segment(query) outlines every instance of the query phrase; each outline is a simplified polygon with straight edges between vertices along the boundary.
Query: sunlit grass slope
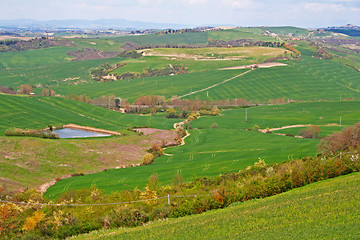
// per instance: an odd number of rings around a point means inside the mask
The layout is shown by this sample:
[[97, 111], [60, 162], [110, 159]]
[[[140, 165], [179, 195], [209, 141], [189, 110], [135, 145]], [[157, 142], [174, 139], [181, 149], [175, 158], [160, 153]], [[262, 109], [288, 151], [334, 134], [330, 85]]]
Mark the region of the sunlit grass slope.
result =
[[154, 239], [357, 239], [360, 233], [360, 173], [350, 175], [316, 183], [271, 197], [235, 204], [225, 209], [212, 211], [199, 215], [154, 222], [141, 227], [101, 231], [79, 236], [74, 239]]
[[175, 120], [145, 116], [140, 116], [124, 114], [88, 104], [64, 98], [50, 97], [24, 97], [18, 96], [0, 95], [0, 116], [0, 135], [4, 135], [4, 131], [9, 128], [14, 127], [28, 129], [46, 128], [48, 124], [59, 125], [71, 123], [110, 130], [119, 131], [123, 130], [127, 127], [140, 126], [146, 126], [164, 129], [172, 129]]

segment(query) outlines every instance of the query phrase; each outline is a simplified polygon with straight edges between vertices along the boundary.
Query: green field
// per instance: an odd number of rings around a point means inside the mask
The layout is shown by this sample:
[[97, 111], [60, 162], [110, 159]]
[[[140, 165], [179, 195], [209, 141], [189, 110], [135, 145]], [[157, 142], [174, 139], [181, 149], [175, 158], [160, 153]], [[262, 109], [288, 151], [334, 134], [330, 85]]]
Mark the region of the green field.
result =
[[209, 39], [214, 40], [219, 40], [226, 41], [242, 39], [250, 39], [256, 41], [278, 42], [278, 40], [272, 37], [263, 35], [261, 29], [257, 28], [237, 28], [235, 29], [226, 30], [220, 31], [212, 31], [208, 32], [208, 35]]
[[[189, 181], [194, 177], [213, 176], [226, 172], [233, 172], [247, 167], [262, 158], [268, 163], [274, 163], [315, 155], [317, 151], [316, 146], [320, 140], [316, 139], [300, 139], [243, 130], [249, 128], [253, 128], [255, 124], [262, 128], [271, 127], [269, 128], [298, 124], [310, 124], [325, 125], [338, 122], [338, 115], [343, 115], [343, 126], [349, 126], [360, 120], [360, 102], [337, 102], [325, 103], [299, 103], [276, 106], [261, 106], [248, 109], [248, 122], [244, 122], [245, 116], [245, 109], [223, 111], [221, 116], [213, 117], [203, 117], [190, 123], [195, 129], [189, 130], [191, 135], [185, 140], [185, 145], [167, 149], [166, 151], [168, 155], [157, 158], [154, 164], [134, 168], [120, 169], [78, 177], [65, 179], [52, 186], [47, 192], [47, 196], [55, 197], [65, 190], [87, 188], [94, 184], [107, 192], [124, 189], [132, 189], [136, 187], [144, 187], [148, 178], [154, 173], [158, 173], [160, 182], [164, 184], [170, 184], [174, 175], [179, 172], [184, 176], [184, 180]], [[209, 128], [213, 123], [218, 123], [217, 129]]]
[[172, 129], [176, 120], [167, 119], [147, 116], [140, 116], [124, 114], [88, 104], [64, 98], [48, 97], [36, 97], [0, 95], [0, 105], [1, 103], [0, 113], [1, 117], [0, 122], [0, 136], [4, 135], [4, 131], [9, 128], [14, 127], [26, 129], [33, 129], [46, 128], [48, 124], [61, 125], [71, 123], [116, 131], [121, 131], [128, 127], [140, 126], [147, 126], [162, 129]]
[[103, 95], [109, 95], [113, 94], [118, 97], [125, 98], [132, 102], [139, 96], [154, 95], [162, 95], [169, 98], [175, 95], [180, 95], [188, 93], [192, 91], [196, 91], [215, 84], [245, 72], [245, 70], [236, 70], [218, 71], [208, 71], [163, 77], [151, 77], [139, 79], [122, 80], [113, 82], [87, 84], [75, 86], [73, 85], [55, 88], [56, 92], [64, 95], [75, 94], [79, 95], [84, 94], [91, 97], [97, 97]]
[[112, 40], [121, 43], [129, 42], [136, 43], [140, 45], [157, 45], [161, 46], [169, 44], [174, 45], [192, 45], [205, 46], [208, 41], [208, 36], [206, 32], [191, 32], [187, 33], [167, 34], [154, 34], [135, 36], [123, 36], [110, 39]]
[[192, 127], [197, 128], [209, 128], [214, 123], [218, 123], [218, 128], [231, 129], [245, 129], [252, 128], [257, 124], [261, 129], [270, 128], [274, 128], [292, 125], [296, 125], [300, 124], [305, 125], [310, 124], [324, 126], [330, 124], [340, 124], [340, 115], [342, 118], [342, 126], [350, 126], [359, 121], [360, 121], [360, 101], [347, 101], [345, 102], [321, 102], [295, 103], [282, 105], [266, 106], [260, 106], [247, 109], [247, 122], [244, 121], [246, 110], [242, 109], [231, 110], [223, 111], [221, 116], [215, 118], [206, 116], [199, 119], [191, 123]]
[[198, 215], [153, 222], [144, 226], [133, 228], [126, 228], [98, 231], [72, 238], [73, 239], [156, 239], [271, 239], [357, 239], [359, 235], [360, 221], [360, 173], [350, 175], [312, 184], [271, 197], [235, 204], [225, 209], [211, 211]]
[[[284, 61], [288, 66], [275, 67], [255, 70], [243, 76], [205, 91], [195, 93], [186, 97], [190, 99], [213, 100], [240, 98], [260, 102], [266, 102], [270, 99], [283, 98], [303, 101], [334, 100], [349, 98], [360, 99], [360, 90], [359, 73], [352, 68], [344, 65], [343, 59], [327, 60], [314, 58], [310, 49], [300, 45], [302, 53], [302, 59], [297, 61]], [[189, 68], [190, 73], [185, 75], [136, 79], [106, 83], [85, 84], [80, 86], [60, 86], [56, 88], [56, 92], [64, 95], [73, 94], [79, 95], [84, 93], [89, 96], [94, 97], [113, 94], [123, 98], [127, 98], [131, 101], [139, 96], [153, 94], [163, 95], [167, 98], [176, 95], [181, 95], [203, 89], [220, 82], [238, 74], [244, 70], [229, 70], [223, 71], [215, 70], [223, 67], [238, 66], [258, 61], [262, 57], [258, 51], [246, 56], [243, 60], [216, 61], [199, 61], [189, 58], [189, 56], [210, 57], [220, 53], [217, 49], [207, 48], [203, 49], [161, 49], [151, 50], [151, 52], [160, 56], [147, 56], [137, 60], [123, 60], [129, 64], [115, 71], [120, 74], [128, 71], [141, 73], [145, 68], [158, 68], [165, 67], [169, 64], [182, 64]], [[231, 50], [222, 51], [220, 55], [231, 57], [234, 56]], [[280, 48], [266, 48], [277, 54]], [[163, 58], [167, 54], [173, 56], [174, 60]], [[244, 55], [239, 52], [238, 56]], [[246, 48], [249, 50], [254, 48]]]
[[273, 33], [284, 36], [290, 34], [291, 34], [295, 37], [306, 37], [309, 33], [310, 31], [306, 29], [302, 28], [295, 27], [289, 26], [284, 26], [282, 27], [264, 27], [260, 29], [265, 30], [267, 30]]
[[[47, 86], [54, 87], [59, 85], [80, 84], [95, 82], [91, 78], [90, 69], [99, 67], [102, 64], [108, 63], [113, 64], [123, 60], [122, 58], [118, 58], [78, 61], [71, 61], [72, 57], [66, 54], [70, 51], [76, 50], [76, 48], [62, 47], [55, 47], [51, 48], [18, 52], [0, 52], [0, 85], [16, 88], [23, 84]], [[40, 88], [37, 92], [41, 92]]]
[[149, 177], [156, 172], [159, 176], [159, 181], [165, 185], [172, 183], [172, 177], [177, 173], [181, 173], [186, 181], [190, 181], [193, 177], [214, 176], [227, 172], [235, 172], [254, 164], [260, 157], [265, 159], [267, 163], [281, 162], [293, 158], [300, 158], [304, 156], [315, 155], [317, 140], [306, 140], [295, 138], [290, 138], [274, 135], [239, 130], [235, 131], [231, 129], [203, 129], [201, 130], [190, 130], [190, 136], [185, 140], [186, 145], [167, 149], [166, 153], [171, 155], [157, 158], [153, 164], [140, 167], [110, 170], [103, 172], [65, 179], [58, 182], [47, 190], [46, 196], [53, 198], [57, 196], [66, 190], [88, 188], [94, 185], [108, 192], [116, 191], [126, 189], [143, 188], [146, 184]]
[[136, 72], [141, 73], [146, 69], [155, 69], [167, 67], [169, 64], [174, 65], [183, 65], [188, 68], [190, 72], [208, 71], [220, 68], [251, 64], [264, 61], [265, 60], [272, 57], [276, 57], [283, 54], [283, 48], [258, 47], [216, 48], [212, 47], [210, 48], [190, 48], [186, 49], [180, 48], [161, 48], [138, 50], [144, 52], [144, 57], [137, 59], [128, 59], [121, 61], [127, 65], [114, 71], [114, 73]]
[[303, 56], [303, 60], [295, 62], [285, 62], [290, 65], [283, 67], [276, 67], [265, 69], [257, 69], [241, 78], [234, 79], [234, 80], [214, 88], [208, 90], [208, 96], [203, 92], [189, 96], [189, 98], [195, 98], [212, 100], [230, 98], [244, 98], [250, 100], [266, 101], [269, 99], [282, 98], [298, 100], [317, 100], [321, 99], [330, 100], [338, 100], [340, 97], [345, 98], [360, 98], [360, 90], [359, 73], [353, 69], [332, 61], [318, 59], [306, 56]]

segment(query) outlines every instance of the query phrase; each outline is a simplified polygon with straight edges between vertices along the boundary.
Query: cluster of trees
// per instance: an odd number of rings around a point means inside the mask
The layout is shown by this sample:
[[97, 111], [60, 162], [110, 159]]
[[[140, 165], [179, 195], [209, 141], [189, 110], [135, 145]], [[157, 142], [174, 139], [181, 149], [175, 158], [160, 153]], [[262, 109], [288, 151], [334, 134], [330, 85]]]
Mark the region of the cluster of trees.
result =
[[111, 58], [116, 57], [119, 53], [118, 51], [114, 52], [106, 51], [100, 51], [95, 48], [84, 48], [82, 49], [68, 52], [67, 54], [76, 58], [71, 60], [74, 61], [87, 60], [96, 59], [100, 59]]
[[282, 47], [280, 42], [275, 42], [259, 41], [255, 41], [251, 39], [241, 39], [225, 41], [221, 40], [210, 40], [209, 38], [208, 42], [208, 46], [211, 47], [235, 47], [254, 46], [259, 46], [278, 47]]
[[143, 70], [142, 74], [135, 72], [128, 72], [121, 74], [116, 73], [112, 74], [110, 73], [118, 68], [126, 65], [126, 63], [121, 63], [111, 66], [107, 63], [99, 68], [92, 70], [90, 74], [94, 80], [104, 82], [119, 80], [124, 80], [128, 79], [141, 78], [149, 77], [162, 76], [176, 75], [183, 74], [188, 72], [188, 68], [181, 65], [171, 65], [171, 63], [168, 67], [157, 69], [150, 69], [150, 68]]
[[143, 53], [144, 52], [140, 52], [133, 50], [128, 50], [130, 51], [125, 51], [120, 53], [119, 55], [118, 53], [118, 57], [129, 58], [137, 59], [142, 57]]
[[[107, 63], [103, 65], [102, 64], [100, 68], [97, 68], [91, 71], [90, 73], [93, 79], [97, 81], [106, 81], [109, 79], [104, 79], [105, 76], [109, 76], [111, 72], [117, 69], [126, 65], [126, 63], [120, 63], [113, 65], [109, 65], [109, 63]], [[111, 79], [113, 78], [108, 78]]]
[[0, 86], [0, 92], [8, 94], [16, 94], [15, 90], [12, 88], [7, 87], [3, 86]]
[[25, 136], [34, 137], [45, 138], [56, 139], [60, 137], [55, 133], [49, 130], [27, 130], [16, 128], [10, 128], [5, 131], [5, 135], [8, 136]]
[[317, 49], [313, 56], [317, 58], [324, 59], [332, 59], [333, 57], [333, 55], [324, 49], [324, 48], [316, 46], [316, 50]]
[[37, 38], [30, 40], [26, 41], [22, 40], [4, 40], [0, 41], [0, 52], [15, 51], [21, 51], [25, 50], [36, 49], [47, 48], [57, 46], [73, 46], [73, 45], [70, 41], [64, 40], [58, 40], [50, 39], [46, 37], [39, 37], [41, 38]]
[[44, 88], [43, 90], [42, 88], [42, 96], [55, 96], [56, 94], [56, 92], [52, 89], [48, 89]]
[[302, 130], [297, 134], [303, 137], [304, 138], [318, 138], [319, 136], [319, 134], [321, 130], [320, 126], [316, 125], [313, 125], [309, 126], [305, 129]]
[[294, 48], [294, 46], [289, 45], [285, 43], [282, 43], [281, 46], [290, 51], [296, 54], [296, 56], [301, 56], [301, 52]]
[[[31, 189], [13, 196], [0, 196], [8, 201], [39, 203], [55, 203], [64, 205], [17, 205], [13, 203], [0, 203], [0, 239], [61, 239], [103, 228], [135, 227], [157, 219], [173, 218], [202, 213], [213, 209], [224, 208], [235, 202], [241, 202], [274, 195], [315, 182], [360, 171], [359, 135], [360, 123], [349, 130], [343, 131], [340, 138], [333, 135], [326, 139], [320, 149], [329, 154], [315, 157], [306, 157], [298, 160], [268, 165], [261, 157], [255, 164], [237, 172], [224, 174], [214, 177], [196, 178], [186, 184], [182, 175], [178, 173], [173, 176], [172, 185], [162, 186], [156, 173], [150, 177], [144, 190], [134, 189], [106, 194], [95, 186], [88, 189], [67, 191], [55, 200], [44, 199], [41, 193]], [[327, 144], [332, 142], [334, 136], [338, 143], [336, 149]], [[168, 199], [149, 200], [170, 195], [171, 201], [169, 205]], [[330, 154], [333, 150], [337, 153], [337, 151], [350, 151], [339, 155]], [[196, 196], [184, 198], [172, 198], [172, 196]], [[154, 147], [152, 151], [161, 151], [159, 147]], [[80, 204], [74, 207], [68, 207], [68, 204]], [[348, 135], [357, 141], [349, 141]], [[105, 204], [127, 202], [126, 204]], [[85, 205], [87, 204], [100, 204], [98, 205]]]

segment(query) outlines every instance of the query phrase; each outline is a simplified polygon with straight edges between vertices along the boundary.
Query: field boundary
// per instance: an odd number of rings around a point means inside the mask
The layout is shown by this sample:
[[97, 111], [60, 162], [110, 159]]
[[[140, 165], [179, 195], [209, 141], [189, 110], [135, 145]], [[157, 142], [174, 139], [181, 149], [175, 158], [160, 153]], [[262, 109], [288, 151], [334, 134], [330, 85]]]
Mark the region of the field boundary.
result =
[[102, 133], [114, 135], [121, 135], [121, 133], [113, 131], [102, 129], [92, 127], [84, 126], [73, 124], [67, 124], [62, 126], [64, 127], [62, 128], [67, 128], [83, 130], [89, 131]]
[[217, 83], [206, 88], [191, 92], [192, 93], [188, 93], [181, 96], [176, 97], [173, 99], [180, 99], [187, 96], [192, 95], [196, 93], [208, 90], [215, 87], [223, 84], [234, 79], [244, 75], [254, 70], [255, 69], [250, 69], [250, 70], [225, 80], [219, 83]]
[[268, 68], [280, 66], [286, 66], [288, 65], [284, 63], [274, 62], [270, 62], [268, 63], [264, 63], [254, 64], [246, 65], [231, 67], [216, 69], [219, 70], [230, 70], [239, 69], [256, 68]]

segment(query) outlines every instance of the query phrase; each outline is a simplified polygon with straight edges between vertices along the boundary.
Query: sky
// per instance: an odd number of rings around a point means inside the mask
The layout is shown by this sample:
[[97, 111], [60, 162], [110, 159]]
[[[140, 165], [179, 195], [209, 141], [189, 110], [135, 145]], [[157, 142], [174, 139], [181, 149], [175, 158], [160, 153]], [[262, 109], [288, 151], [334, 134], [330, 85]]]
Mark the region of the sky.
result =
[[360, 26], [360, 0], [266, 0], [0, 0], [0, 19], [4, 20], [23, 19], [46, 20], [85, 19], [93, 20], [98, 19], [122, 19], [160, 23], [169, 23], [186, 24], [199, 26], [215, 24], [220, 25], [251, 26], [295, 26], [309, 28], [316, 27], [339, 26], [350, 23]]

